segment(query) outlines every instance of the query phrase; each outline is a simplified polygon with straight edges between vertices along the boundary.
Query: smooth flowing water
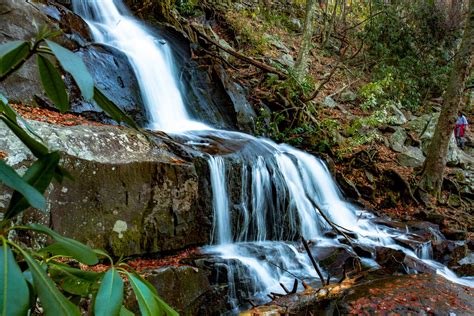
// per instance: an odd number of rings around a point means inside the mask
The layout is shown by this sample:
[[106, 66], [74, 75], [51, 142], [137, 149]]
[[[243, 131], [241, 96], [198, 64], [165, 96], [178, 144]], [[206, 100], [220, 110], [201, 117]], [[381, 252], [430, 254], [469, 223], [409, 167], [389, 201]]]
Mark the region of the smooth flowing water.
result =
[[[409, 233], [374, 224], [373, 215], [346, 202], [324, 163], [320, 159], [286, 145], [278, 145], [269, 140], [256, 138], [242, 133], [216, 130], [191, 118], [181, 96], [171, 49], [166, 42], [152, 35], [143, 24], [131, 17], [122, 3], [116, 0], [73, 1], [74, 10], [86, 20], [91, 29], [95, 41], [118, 48], [127, 55], [139, 81], [143, 99], [148, 112], [149, 128], [179, 134], [187, 140], [189, 145], [204, 144], [207, 134], [225, 141], [243, 143], [241, 150], [225, 156], [209, 156], [214, 209], [212, 243], [204, 251], [239, 264], [228, 269], [229, 290], [235, 313], [241, 303], [238, 298], [238, 278], [246, 278], [251, 280], [246, 289], [248, 297], [264, 299], [266, 294], [279, 288], [280, 281], [290, 287], [294, 279], [315, 279], [316, 275], [306, 254], [302, 252], [297, 242], [299, 236], [316, 242], [318, 246], [333, 246], [351, 248], [341, 242], [341, 236], [331, 237], [327, 233], [332, 230], [329, 220], [342, 230], [353, 231], [355, 243], [373, 249], [378, 245], [401, 250], [408, 255], [422, 260], [450, 280], [474, 287], [473, 279], [458, 277], [445, 267], [431, 259], [431, 244], [425, 243], [415, 250], [401, 246], [394, 239], [410, 239]], [[238, 165], [241, 188], [238, 201], [231, 200], [228, 176], [234, 172]], [[367, 259], [365, 263], [375, 265], [373, 260]]]

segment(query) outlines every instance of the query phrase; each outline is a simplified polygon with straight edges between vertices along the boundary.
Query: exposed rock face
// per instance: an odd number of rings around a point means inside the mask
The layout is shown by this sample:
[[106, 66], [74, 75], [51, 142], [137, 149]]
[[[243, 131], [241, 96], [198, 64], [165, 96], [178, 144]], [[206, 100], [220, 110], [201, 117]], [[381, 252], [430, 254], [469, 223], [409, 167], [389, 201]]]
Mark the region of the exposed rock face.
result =
[[253, 108], [246, 99], [246, 95], [242, 86], [237, 83], [232, 81], [228, 74], [227, 74], [222, 67], [216, 70], [226, 92], [228, 96], [232, 101], [236, 115], [237, 123], [240, 129], [248, 132], [252, 132], [255, 128], [255, 123], [257, 119], [257, 116]]
[[[206, 244], [209, 236], [211, 207], [206, 201], [211, 200], [208, 179], [208, 172], [205, 161], [198, 157], [186, 161], [174, 154], [162, 140], [156, 144], [151, 143], [142, 135], [132, 130], [106, 126], [94, 127], [90, 126], [60, 127], [38, 122], [30, 123], [50, 149], [62, 151], [62, 164], [74, 177], [74, 181], [66, 180], [61, 184], [54, 183], [47, 194], [50, 208], [46, 219], [50, 219], [49, 225], [60, 233], [79, 240], [95, 247], [104, 248], [117, 256], [135, 255], [180, 249], [188, 246]], [[33, 158], [28, 149], [2, 124], [0, 128], [0, 150], [7, 153], [6, 161], [17, 169], [30, 164]], [[8, 200], [8, 192], [2, 186], [3, 208]]]

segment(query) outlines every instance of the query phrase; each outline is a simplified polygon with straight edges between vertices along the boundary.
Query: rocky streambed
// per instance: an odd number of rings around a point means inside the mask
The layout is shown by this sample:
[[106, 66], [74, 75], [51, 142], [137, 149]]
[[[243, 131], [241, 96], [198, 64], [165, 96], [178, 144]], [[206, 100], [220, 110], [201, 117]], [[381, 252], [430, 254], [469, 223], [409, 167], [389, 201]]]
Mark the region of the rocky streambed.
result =
[[[27, 212], [18, 222], [40, 221], [67, 236], [75, 238], [92, 246], [105, 249], [113, 255], [158, 259], [190, 247], [198, 247], [208, 244], [212, 228], [212, 211], [209, 172], [206, 161], [198, 151], [179, 143], [162, 133], [140, 133], [131, 129], [112, 126], [60, 126], [30, 120], [30, 124], [49, 148], [61, 151], [62, 163], [73, 175], [74, 181], [52, 184], [47, 192], [49, 208], [46, 214], [34, 211]], [[330, 275], [329, 285], [320, 290], [322, 281], [316, 277], [288, 275], [298, 281], [297, 292], [286, 297], [284, 289], [272, 294], [272, 302], [258, 308], [294, 311], [318, 311], [340, 308], [350, 311], [369, 303], [390, 309], [392, 298], [384, 302], [383, 292], [396, 285], [399, 295], [408, 287], [416, 294], [409, 282], [416, 282], [422, 288], [433, 281], [443, 285], [439, 288], [454, 289], [460, 294], [451, 311], [459, 312], [472, 307], [467, 298], [472, 294], [467, 288], [436, 276], [433, 268], [394, 249], [381, 247], [372, 250], [362, 246], [348, 247], [342, 237], [340, 246], [324, 246], [317, 240], [309, 242], [312, 254], [322, 269]], [[232, 310], [231, 297], [238, 300], [241, 309], [263, 301], [253, 295], [257, 290], [248, 270], [237, 261], [216, 256], [204, 248], [165, 266], [148, 267], [142, 271], [169, 303], [179, 311], [188, 314], [221, 314]], [[463, 241], [450, 241], [441, 234], [437, 225], [426, 222], [411, 222], [401, 223], [379, 219], [376, 224], [406, 232], [409, 238], [396, 241], [418, 253], [429, 251], [428, 255], [451, 268], [460, 275], [473, 275], [472, 243]], [[32, 153], [2, 124], [0, 130], [0, 150], [5, 153], [7, 162], [21, 172], [33, 161]], [[26, 234], [15, 237], [36, 247], [41, 242]], [[6, 207], [11, 192], [1, 186], [1, 207]], [[280, 266], [277, 250], [263, 259]], [[420, 305], [435, 309], [438, 304], [445, 304], [440, 293], [436, 302]], [[240, 269], [239, 279], [229, 279], [229, 269]], [[333, 287], [339, 295], [319, 298], [322, 293], [329, 293]], [[401, 311], [408, 310], [410, 301], [401, 301]], [[304, 254], [304, 247], [296, 240], [293, 245]], [[406, 273], [427, 273], [414, 279]], [[380, 295], [376, 298], [370, 293], [369, 288], [374, 288]], [[256, 253], [260, 252], [257, 243], [249, 248]], [[302, 281], [313, 288], [305, 288]]]

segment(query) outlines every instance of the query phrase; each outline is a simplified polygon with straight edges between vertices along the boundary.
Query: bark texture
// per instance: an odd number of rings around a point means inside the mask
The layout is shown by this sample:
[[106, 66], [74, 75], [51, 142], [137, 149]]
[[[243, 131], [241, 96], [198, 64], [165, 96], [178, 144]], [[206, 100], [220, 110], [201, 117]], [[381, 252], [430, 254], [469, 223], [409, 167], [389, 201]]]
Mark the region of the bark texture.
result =
[[447, 89], [444, 95], [444, 99], [441, 112], [434, 135], [430, 144], [425, 162], [424, 162], [420, 188], [425, 190], [434, 195], [438, 195], [441, 189], [446, 162], [447, 158], [448, 146], [453, 133], [457, 113], [460, 107], [464, 92], [465, 81], [469, 73], [472, 63], [474, 52], [474, 0], [469, 0], [469, 6], [468, 13], [465, 24], [465, 28], [460, 48], [455, 58]]
[[306, 14], [304, 26], [303, 38], [301, 44], [300, 50], [294, 67], [296, 77], [299, 82], [304, 78], [307, 70], [308, 56], [311, 48], [311, 41], [313, 33], [313, 19], [315, 8], [315, 0], [307, 0], [306, 5]]

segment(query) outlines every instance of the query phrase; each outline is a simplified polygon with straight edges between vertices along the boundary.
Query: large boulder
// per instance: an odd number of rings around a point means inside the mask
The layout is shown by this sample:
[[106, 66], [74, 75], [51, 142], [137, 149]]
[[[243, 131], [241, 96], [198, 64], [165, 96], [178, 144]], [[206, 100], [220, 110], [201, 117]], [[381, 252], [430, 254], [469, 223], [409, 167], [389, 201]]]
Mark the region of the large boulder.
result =
[[231, 79], [228, 73], [225, 72], [223, 68], [218, 68], [216, 70], [224, 88], [228, 96], [232, 102], [236, 116], [237, 121], [237, 125], [240, 129], [248, 132], [252, 132], [255, 128], [255, 124], [257, 119], [257, 116], [251, 104], [247, 101], [246, 94], [243, 87]]
[[[145, 136], [133, 130], [108, 126], [90, 126], [60, 127], [38, 122], [31, 122], [32, 127], [43, 139], [45, 144], [51, 149], [60, 151], [62, 155], [62, 166], [72, 174], [74, 181], [66, 180], [61, 184], [53, 183], [47, 192], [48, 214], [40, 220], [60, 233], [99, 248], [104, 248], [116, 256], [125, 256], [176, 250], [189, 246], [207, 244], [210, 233], [210, 194], [207, 162], [200, 158], [183, 158], [173, 153], [166, 144], [166, 138], [157, 138], [155, 143], [150, 142]], [[31, 164], [34, 159], [30, 151], [1, 123], [0, 128], [0, 151], [5, 152], [7, 163], [20, 170]], [[1, 209], [5, 207], [11, 193], [6, 187], [0, 187]]]

